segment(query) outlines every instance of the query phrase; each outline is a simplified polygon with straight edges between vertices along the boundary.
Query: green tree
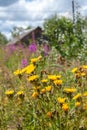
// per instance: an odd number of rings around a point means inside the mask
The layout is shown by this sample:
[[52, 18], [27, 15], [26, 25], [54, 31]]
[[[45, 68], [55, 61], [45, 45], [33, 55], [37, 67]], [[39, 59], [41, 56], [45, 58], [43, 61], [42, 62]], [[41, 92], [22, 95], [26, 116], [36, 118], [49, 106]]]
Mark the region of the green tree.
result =
[[18, 37], [27, 30], [32, 28], [31, 27], [31, 26], [26, 27], [26, 28], [14, 26], [11, 32], [12, 38]]
[[0, 45], [3, 45], [7, 44], [8, 41], [5, 35], [0, 32]]
[[13, 37], [18, 37], [20, 34], [24, 32], [24, 28], [22, 27], [15, 27], [17, 26], [13, 27], [12, 31], [11, 32], [12, 37], [15, 38]]
[[53, 16], [45, 21], [44, 24], [44, 28], [45, 34], [48, 38], [51, 45], [56, 47], [56, 48], [64, 58], [65, 56], [69, 58], [73, 57], [77, 57], [79, 52], [80, 52], [80, 50], [84, 43], [83, 29], [82, 22], [83, 22], [81, 18], [78, 16], [76, 23], [73, 24], [73, 21], [71, 19], [64, 17], [58, 18], [56, 14], [55, 16]]

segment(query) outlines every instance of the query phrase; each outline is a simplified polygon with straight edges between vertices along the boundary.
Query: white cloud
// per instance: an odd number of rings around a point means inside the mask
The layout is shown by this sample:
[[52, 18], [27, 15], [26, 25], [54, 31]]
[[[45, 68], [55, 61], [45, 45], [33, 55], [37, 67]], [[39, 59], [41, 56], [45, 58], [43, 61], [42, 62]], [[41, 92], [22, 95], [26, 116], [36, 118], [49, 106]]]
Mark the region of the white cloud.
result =
[[80, 9], [84, 10], [87, 10], [87, 4], [86, 6], [84, 6]]

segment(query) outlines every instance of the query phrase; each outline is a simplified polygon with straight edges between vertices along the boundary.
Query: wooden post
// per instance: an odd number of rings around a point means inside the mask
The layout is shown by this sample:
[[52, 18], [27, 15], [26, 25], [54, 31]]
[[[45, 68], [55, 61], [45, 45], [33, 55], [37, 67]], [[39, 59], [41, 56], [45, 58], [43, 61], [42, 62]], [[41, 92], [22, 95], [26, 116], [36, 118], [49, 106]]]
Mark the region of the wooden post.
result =
[[72, 0], [72, 9], [73, 19], [73, 23], [75, 23], [75, 4], [74, 0]]

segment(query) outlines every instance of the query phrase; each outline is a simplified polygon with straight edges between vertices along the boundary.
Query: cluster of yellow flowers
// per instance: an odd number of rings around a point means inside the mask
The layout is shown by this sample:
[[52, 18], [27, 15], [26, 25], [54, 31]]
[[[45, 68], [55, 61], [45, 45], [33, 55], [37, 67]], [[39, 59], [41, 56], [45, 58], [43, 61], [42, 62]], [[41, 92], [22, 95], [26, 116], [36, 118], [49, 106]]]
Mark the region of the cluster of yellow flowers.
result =
[[[38, 82], [42, 82], [40, 83], [44, 86], [41, 88], [40, 86], [40, 94], [43, 94], [47, 92], [51, 92], [52, 88], [53, 89], [52, 85], [50, 85], [52, 82], [56, 85], [61, 85], [62, 84], [62, 80], [60, 80], [61, 76], [61, 75], [47, 75], [47, 78], [46, 79], [42, 79], [42, 80]], [[40, 77], [38, 75], [34, 75], [30, 77], [29, 77], [28, 81], [31, 81], [32, 79], [32, 81]], [[50, 83], [50, 81], [51, 81], [51, 82]]]
[[14, 90], [8, 90], [4, 93], [8, 96], [10, 96], [14, 94]]
[[[66, 99], [66, 97], [61, 98], [63, 97], [58, 97], [57, 100], [61, 107], [65, 112], [69, 110], [69, 104], [71, 101], [72, 100], [73, 101], [75, 102], [74, 106], [75, 104], [75, 107], [79, 107], [79, 106], [83, 105], [84, 108], [85, 110], [87, 107], [85, 107], [84, 106], [87, 106], [85, 105], [86, 103], [84, 101], [84, 97], [86, 97], [87, 99], [87, 91], [86, 91], [82, 94], [83, 93], [78, 93], [73, 96], [72, 99], [70, 101], [68, 95]], [[76, 92], [76, 89], [74, 88], [66, 88], [65, 87], [64, 92], [70, 94], [71, 96], [71, 94]], [[82, 99], [83, 97], [83, 101]], [[83, 102], [83, 103], [82, 104], [82, 102]]]
[[[30, 65], [29, 65], [24, 68], [20, 70], [19, 69], [14, 72], [14, 75], [22, 75], [24, 73], [28, 74], [27, 82], [28, 81], [33, 85], [37, 85], [32, 88], [34, 88], [32, 93], [31, 96], [32, 98], [36, 99], [37, 97], [37, 100], [39, 96], [47, 93], [53, 92], [55, 88], [55, 86], [62, 86], [63, 82], [61, 78], [61, 75], [46, 74], [44, 78], [43, 74], [41, 78], [36, 72], [37, 71], [35, 71], [37, 67], [36, 63], [42, 59], [42, 56], [39, 56], [39, 57], [31, 59], [30, 62], [31, 62]], [[69, 108], [69, 101], [68, 94], [71, 97], [70, 102], [72, 99], [75, 103], [75, 107], [79, 107], [81, 104], [80, 100], [79, 100], [82, 96], [85, 97], [87, 96], [87, 92], [81, 93], [77, 93], [77, 89], [72, 87], [73, 88], [65, 87], [62, 91], [63, 93], [61, 94], [67, 94], [67, 98], [65, 97], [59, 97], [58, 96], [57, 101], [60, 105], [63, 111], [68, 112]], [[82, 77], [87, 76], [87, 66], [83, 65], [78, 68], [77, 67], [73, 69], [72, 68], [72, 73], [74, 73], [77, 79], [77, 77]], [[16, 93], [20, 96], [25, 94], [24, 93], [23, 91], [20, 91]], [[6, 95], [9, 95], [14, 94], [14, 91], [9, 91], [11, 92], [6, 92]], [[48, 117], [51, 117], [52, 116], [52, 112], [49, 111], [47, 114]]]
[[[37, 88], [36, 89], [37, 91], [33, 92], [32, 97], [36, 98], [37, 96], [38, 98], [39, 94], [45, 94], [46, 92], [50, 92], [52, 90], [52, 86], [47, 86], [43, 88], [42, 89], [40, 88], [42, 87], [37, 87], [39, 88], [35, 87], [33, 88]], [[38, 92], [38, 88], [39, 89], [41, 89], [42, 90], [39, 90]]]
[[75, 74], [76, 77], [80, 77], [87, 76], [87, 66], [86, 65], [82, 65], [84, 66], [81, 66], [77, 68], [77, 67], [72, 69], [72, 73], [76, 73]]
[[[61, 85], [62, 84], [62, 80], [60, 79], [61, 77], [61, 75], [47, 75], [47, 77], [40, 80], [38, 81], [42, 83], [39, 84], [43, 84], [44, 87], [40, 87], [40, 88], [35, 90], [32, 95], [32, 97], [38, 97], [38, 94], [43, 94], [47, 92], [50, 92], [52, 89], [53, 87], [48, 83], [53, 82], [55, 86], [56, 85]], [[39, 56], [39, 57], [31, 59], [30, 61], [30, 65], [27, 66], [21, 69], [16, 70], [14, 73], [14, 75], [18, 75], [19, 76], [25, 73], [26, 74], [28, 74], [28, 76], [27, 80], [32, 83], [34, 83], [38, 84], [36, 83], [37, 81], [40, 77], [39, 75], [35, 73], [36, 67], [36, 63], [42, 59], [42, 56]], [[40, 92], [38, 92], [39, 89]]]
[[76, 90], [75, 88], [66, 88], [65, 87], [64, 92], [68, 93], [72, 93], [77, 91]]
[[66, 101], [66, 98], [64, 98], [58, 97], [57, 100], [59, 104], [60, 104], [62, 108], [65, 112], [69, 110], [69, 106], [68, 105], [65, 101]]
[[29, 77], [28, 80], [29, 82], [30, 80], [30, 82], [35, 80], [39, 78], [39, 76], [37, 75], [33, 75]]
[[62, 98], [60, 97], [58, 98], [57, 99], [58, 103], [63, 104], [65, 102], [66, 98]]
[[26, 67], [20, 70], [19, 69], [14, 72], [14, 75], [20, 75], [24, 73], [29, 74], [31, 74], [35, 69], [37, 67], [32, 64], [31, 64]]
[[34, 64], [35, 63], [40, 60], [41, 60], [42, 56], [37, 57], [39, 58], [35, 58], [31, 59], [31, 61], [30, 65], [27, 66], [22, 69], [19, 69], [14, 72], [14, 75], [20, 75], [24, 73], [29, 74], [31, 74], [33, 71], [34, 73], [34, 71], [36, 67]]
[[[9, 98], [13, 97], [15, 93], [14, 90], [8, 90], [5, 92], [5, 96], [6, 94], [8, 98]], [[20, 98], [24, 98], [24, 92], [23, 91], [19, 91], [15, 94]]]
[[62, 84], [62, 80], [60, 79], [61, 77], [61, 75], [48, 75], [48, 79], [52, 81], [54, 81], [52, 82], [56, 85], [61, 85]]
[[48, 75], [48, 79], [53, 80], [53, 81], [61, 78], [61, 75]]

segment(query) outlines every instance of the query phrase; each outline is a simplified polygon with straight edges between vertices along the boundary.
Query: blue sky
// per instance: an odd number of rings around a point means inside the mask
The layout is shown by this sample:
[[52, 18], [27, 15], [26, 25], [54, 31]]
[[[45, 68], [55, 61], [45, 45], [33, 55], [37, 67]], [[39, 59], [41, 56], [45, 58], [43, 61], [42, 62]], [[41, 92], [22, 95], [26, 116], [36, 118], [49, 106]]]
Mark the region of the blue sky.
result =
[[[56, 13], [59, 17], [60, 16], [64, 15], [62, 16], [72, 17], [72, 5], [71, 7], [72, 0], [0, 0], [0, 32], [1, 32], [7, 36], [9, 38], [11, 34], [12, 33], [10, 33], [13, 27], [16, 26], [21, 27], [21, 26], [25, 28], [26, 27], [29, 25], [34, 26], [42, 26], [43, 23], [45, 19], [49, 18], [52, 15]], [[83, 16], [87, 16], [87, 0], [73, 0], [76, 1], [75, 5], [75, 6], [77, 5], [76, 3], [78, 3], [80, 7], [80, 12]]]

